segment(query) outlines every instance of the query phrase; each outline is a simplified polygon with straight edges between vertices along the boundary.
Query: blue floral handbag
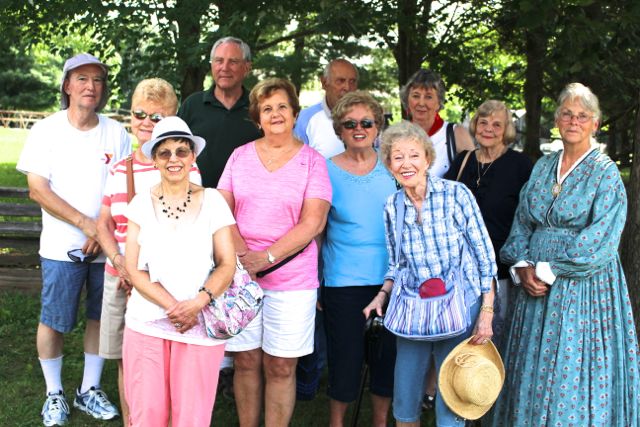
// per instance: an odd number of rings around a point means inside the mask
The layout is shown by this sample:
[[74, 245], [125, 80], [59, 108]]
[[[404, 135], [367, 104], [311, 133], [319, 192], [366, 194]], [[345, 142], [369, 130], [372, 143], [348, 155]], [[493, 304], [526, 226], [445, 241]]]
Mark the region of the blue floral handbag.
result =
[[206, 331], [209, 337], [224, 340], [235, 336], [242, 332], [259, 313], [263, 303], [263, 291], [257, 282], [253, 281], [238, 259], [233, 280], [227, 290], [220, 296], [214, 299], [202, 309]]
[[[460, 259], [460, 265], [450, 270], [444, 279], [446, 286], [446, 293], [435, 297], [422, 298], [419, 293], [420, 282], [408, 267], [398, 269], [390, 295], [390, 299], [384, 319], [384, 326], [394, 334], [411, 340], [439, 341], [460, 335], [466, 330], [470, 323], [468, 312], [464, 297], [462, 261], [465, 257], [467, 249], [466, 239], [462, 239], [463, 248]], [[400, 192], [395, 196], [396, 214], [396, 232], [395, 253], [396, 267], [400, 267], [400, 253], [405, 207]]]

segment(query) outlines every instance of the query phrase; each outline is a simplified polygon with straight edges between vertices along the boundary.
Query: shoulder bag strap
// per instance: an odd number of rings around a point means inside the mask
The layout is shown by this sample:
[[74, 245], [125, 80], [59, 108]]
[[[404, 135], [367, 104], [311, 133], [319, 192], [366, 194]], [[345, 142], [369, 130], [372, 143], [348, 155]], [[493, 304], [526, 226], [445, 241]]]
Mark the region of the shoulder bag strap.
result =
[[274, 271], [285, 265], [292, 260], [301, 253], [310, 245], [311, 241], [301, 249], [295, 253], [287, 257], [278, 263], [266, 269], [256, 273], [256, 277], [261, 278]]
[[132, 154], [126, 158], [126, 170], [127, 192], [127, 199], [128, 203], [131, 201], [135, 194], [135, 187], [133, 169], [133, 159]]
[[400, 260], [400, 250], [402, 239], [402, 233], [404, 221], [405, 207], [403, 193], [401, 192], [397, 192], [395, 197], [396, 217], [395, 232], [396, 230], [395, 247], [395, 255], [396, 267], [399, 266]]
[[460, 181], [461, 176], [464, 169], [471, 154], [473, 150], [470, 150], [469, 152], [468, 150], [463, 160], [456, 178], [456, 181]]
[[456, 146], [454, 131], [454, 123], [447, 123], [446, 136], [447, 152], [450, 164], [452, 163], [457, 153]]

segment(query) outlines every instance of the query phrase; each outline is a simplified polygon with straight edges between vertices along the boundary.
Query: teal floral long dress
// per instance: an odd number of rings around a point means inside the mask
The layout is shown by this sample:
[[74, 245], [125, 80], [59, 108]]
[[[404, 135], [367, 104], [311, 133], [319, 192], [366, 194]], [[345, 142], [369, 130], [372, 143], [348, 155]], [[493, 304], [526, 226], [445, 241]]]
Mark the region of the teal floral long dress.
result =
[[626, 193], [617, 168], [610, 158], [594, 150], [587, 155], [562, 183], [560, 192], [555, 197], [553, 192], [560, 153], [554, 153], [539, 160], [522, 192], [510, 235], [500, 254], [503, 261], [512, 265], [519, 261], [549, 262], [556, 279], [545, 297], [531, 297], [522, 287], [518, 288], [513, 320], [505, 353], [506, 383], [494, 409], [491, 422], [496, 426], [640, 426], [640, 384], [637, 340], [627, 286], [618, 255], [620, 237], [625, 223], [627, 207]]

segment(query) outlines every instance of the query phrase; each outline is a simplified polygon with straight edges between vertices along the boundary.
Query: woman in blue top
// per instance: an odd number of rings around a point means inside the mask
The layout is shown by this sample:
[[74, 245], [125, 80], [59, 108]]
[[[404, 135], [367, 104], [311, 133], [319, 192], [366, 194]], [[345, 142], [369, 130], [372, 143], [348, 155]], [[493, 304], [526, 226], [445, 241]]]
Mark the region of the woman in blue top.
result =
[[[492, 326], [496, 267], [493, 249], [479, 209], [472, 193], [464, 184], [439, 178], [427, 172], [435, 157], [435, 151], [429, 138], [421, 127], [404, 121], [390, 127], [382, 134], [381, 157], [387, 167], [403, 188], [388, 199], [384, 209], [384, 221], [389, 259], [388, 267], [381, 290], [364, 310], [365, 316], [374, 310], [380, 315], [398, 273], [398, 265], [409, 268], [419, 283], [434, 279], [446, 277], [448, 272], [462, 264], [464, 295], [468, 327], [461, 335], [438, 341], [423, 341], [397, 336], [397, 351], [394, 378], [393, 412], [398, 426], [418, 426], [420, 421], [421, 402], [431, 358], [435, 361], [436, 373], [449, 352], [473, 333], [472, 344], [480, 345], [487, 344], [493, 335]], [[439, 392], [435, 404], [437, 426], [465, 426], [465, 421], [453, 413], [445, 404]], [[395, 198], [400, 198], [404, 206], [400, 259], [396, 263], [396, 205]], [[464, 257], [463, 247], [465, 240], [468, 248]]]
[[501, 251], [501, 259], [511, 265], [514, 282], [519, 285], [505, 356], [506, 380], [502, 395], [496, 403], [493, 426], [640, 426], [640, 375], [637, 340], [628, 290], [618, 254], [619, 241], [626, 220], [627, 204], [625, 189], [616, 164], [591, 145], [600, 120], [599, 101], [590, 89], [578, 83], [571, 83], [560, 93], [555, 118], [564, 149], [540, 159], [535, 165], [530, 178], [520, 194], [520, 200], [510, 234]]
[[[328, 394], [330, 398], [331, 426], [342, 426], [348, 405], [357, 398], [366, 345], [363, 333], [366, 320], [361, 311], [379, 291], [386, 268], [387, 260], [382, 213], [385, 200], [396, 188], [394, 180], [379, 160], [373, 144], [384, 121], [382, 108], [367, 92], [358, 91], [347, 94], [339, 100], [333, 110], [333, 127], [345, 145], [346, 151], [326, 161], [333, 190], [333, 199], [326, 227], [326, 237], [322, 247], [324, 285], [322, 297], [327, 338], [327, 353], [329, 373]], [[393, 389], [393, 371], [395, 348], [394, 337], [384, 330], [378, 348], [370, 352], [368, 362], [371, 368], [371, 386], [374, 426], [385, 426]]]

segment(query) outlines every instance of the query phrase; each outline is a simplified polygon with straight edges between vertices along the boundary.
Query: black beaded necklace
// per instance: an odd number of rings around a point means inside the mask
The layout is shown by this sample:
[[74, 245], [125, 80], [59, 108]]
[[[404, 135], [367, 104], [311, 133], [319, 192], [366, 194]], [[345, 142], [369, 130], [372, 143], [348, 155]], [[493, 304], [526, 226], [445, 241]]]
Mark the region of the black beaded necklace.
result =
[[159, 196], [158, 200], [162, 203], [162, 212], [170, 219], [172, 218], [179, 219], [179, 215], [186, 212], [187, 205], [191, 203], [191, 197], [192, 191], [190, 188], [187, 192], [186, 201], [182, 202], [182, 206], [180, 206], [180, 202], [177, 207], [172, 207], [166, 203], [165, 203], [163, 194]]

